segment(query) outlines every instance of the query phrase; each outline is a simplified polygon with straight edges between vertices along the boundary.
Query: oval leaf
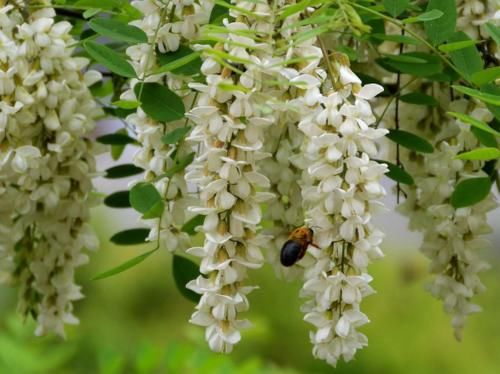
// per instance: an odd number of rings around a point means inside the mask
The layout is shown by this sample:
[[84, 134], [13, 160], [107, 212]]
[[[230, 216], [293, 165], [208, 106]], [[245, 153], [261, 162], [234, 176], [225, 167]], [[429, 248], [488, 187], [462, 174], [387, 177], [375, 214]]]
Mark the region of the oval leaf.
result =
[[143, 169], [132, 164], [122, 164], [124, 165], [120, 165], [107, 169], [106, 172], [105, 178], [112, 179], [123, 178], [139, 174], [145, 171]]
[[500, 133], [495, 130], [492, 128], [486, 123], [476, 119], [468, 115], [462, 113], [454, 112], [448, 112], [446, 113], [458, 119], [463, 122], [475, 127], [481, 130], [496, 136], [500, 136]]
[[130, 191], [130, 205], [137, 211], [143, 214], [146, 219], [159, 217], [163, 213], [164, 207], [164, 203], [162, 198], [160, 194], [156, 188], [150, 183], [145, 182], [136, 184]]
[[432, 106], [436, 106], [438, 105], [438, 101], [432, 96], [419, 92], [411, 92], [400, 97], [400, 100], [406, 103], [418, 105]]
[[200, 300], [200, 295], [186, 288], [186, 284], [190, 281], [197, 278], [200, 275], [199, 270], [199, 266], [190, 260], [182, 256], [174, 255], [172, 264], [173, 268], [173, 274], [176, 285], [181, 294], [189, 300], [196, 303]]
[[498, 66], [475, 72], [472, 76], [471, 79], [473, 83], [479, 86], [496, 81], [498, 79], [500, 79], [500, 66]]
[[439, 44], [447, 40], [455, 31], [457, 20], [457, 7], [456, 0], [429, 0], [427, 7], [427, 14], [434, 12], [440, 12], [443, 16], [436, 18], [424, 20], [425, 31], [430, 41], [434, 44]]
[[101, 64], [107, 68], [112, 72], [118, 75], [128, 78], [136, 78], [136, 74], [133, 67], [129, 63], [124, 56], [114, 51], [107, 46], [90, 41], [84, 42], [84, 48], [88, 53], [97, 63]]
[[385, 175], [391, 179], [397, 182], [402, 184], [413, 185], [414, 181], [411, 175], [408, 173], [401, 167], [387, 161], [382, 161], [376, 160], [377, 162], [382, 163], [387, 165], [389, 170]]
[[144, 31], [136, 27], [115, 19], [105, 18], [94, 18], [88, 23], [90, 28], [100, 35], [116, 40], [133, 44], [144, 43], [148, 42], [147, 36]]
[[149, 229], [143, 228], [133, 228], [135, 229], [130, 229], [119, 232], [113, 235], [110, 239], [111, 242], [118, 245], [136, 245], [145, 243], [150, 231]]
[[398, 17], [401, 14], [408, 8], [410, 4], [410, 0], [383, 0], [383, 3], [384, 7], [389, 14], [394, 17]]
[[454, 85], [451, 87], [457, 91], [467, 95], [475, 98], [486, 103], [492, 104], [496, 106], [500, 106], [500, 95], [496, 95], [483, 92], [468, 87], [462, 86]]
[[121, 133], [115, 133], [113, 134], [109, 134], [101, 136], [96, 139], [99, 143], [109, 145], [124, 145], [133, 143], [137, 142], [132, 138], [125, 134]]
[[196, 235], [196, 228], [204, 224], [205, 216], [203, 215], [196, 215], [188, 221], [182, 226], [181, 231], [186, 233], [191, 236]]
[[131, 206], [129, 200], [129, 191], [118, 191], [116, 192], [111, 194], [105, 198], [104, 203], [107, 206], [113, 208], [130, 208]]
[[389, 133], [385, 136], [394, 142], [408, 149], [424, 153], [432, 153], [434, 149], [432, 145], [424, 139], [416, 135], [406, 131], [400, 130], [389, 130]]
[[158, 83], [145, 83], [141, 84], [137, 84], [134, 88], [135, 93], [138, 98], [140, 98], [141, 106], [145, 113], [153, 119], [160, 122], [170, 122], [184, 118], [185, 112], [184, 104], [181, 98], [171, 91], [165, 86]]
[[497, 148], [490, 147], [481, 148], [475, 149], [471, 151], [462, 153], [456, 156], [457, 159], [466, 160], [492, 160], [500, 158], [500, 150]]
[[165, 144], [175, 144], [184, 139], [191, 129], [191, 127], [188, 126], [184, 127], [178, 128], [170, 132], [162, 137], [162, 142]]
[[492, 183], [489, 177], [480, 177], [478, 178], [473, 178], [464, 180], [458, 183], [451, 197], [451, 204], [456, 208], [466, 207], [471, 206], [481, 201], [486, 198], [490, 191]]

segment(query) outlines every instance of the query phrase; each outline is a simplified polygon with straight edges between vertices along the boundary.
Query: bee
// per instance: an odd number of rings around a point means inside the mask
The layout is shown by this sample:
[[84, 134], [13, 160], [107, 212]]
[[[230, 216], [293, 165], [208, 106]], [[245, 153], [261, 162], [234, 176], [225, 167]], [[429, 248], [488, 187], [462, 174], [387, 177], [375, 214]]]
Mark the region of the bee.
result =
[[288, 239], [282, 247], [280, 255], [280, 261], [283, 266], [288, 267], [292, 266], [298, 261], [303, 258], [309, 245], [318, 246], [313, 243], [313, 229], [303, 226], [293, 230], [290, 234]]

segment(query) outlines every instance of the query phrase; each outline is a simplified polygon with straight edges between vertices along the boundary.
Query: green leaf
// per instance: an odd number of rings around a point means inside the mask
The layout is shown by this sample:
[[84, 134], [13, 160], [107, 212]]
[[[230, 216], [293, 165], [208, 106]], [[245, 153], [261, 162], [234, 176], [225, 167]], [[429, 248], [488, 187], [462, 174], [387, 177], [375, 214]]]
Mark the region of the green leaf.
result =
[[195, 155], [194, 151], [178, 161], [178, 163], [168, 170], [166, 172], [164, 175], [165, 177], [169, 177], [169, 178], [182, 171], [193, 162]]
[[471, 131], [480, 143], [488, 147], [497, 147], [498, 144], [494, 135], [485, 131], [482, 130], [476, 127], [471, 127]]
[[196, 235], [196, 232], [197, 233], [195, 229], [200, 226], [203, 225], [205, 219], [205, 215], [196, 215], [188, 221], [182, 226], [181, 231], [186, 233], [191, 236]]
[[142, 262], [158, 249], [154, 249], [144, 253], [127, 261], [120, 265], [108, 271], [101, 273], [91, 279], [96, 280], [107, 278], [114, 275], [121, 273], [137, 265]]
[[106, 170], [106, 174], [104, 178], [113, 179], [123, 178], [139, 174], [145, 171], [143, 169], [132, 164], [123, 164], [113, 167], [112, 167]]
[[149, 41], [144, 31], [136, 27], [115, 19], [105, 18], [93, 18], [88, 24], [90, 28], [100, 35], [108, 38], [133, 44], [146, 43]]
[[395, 43], [413, 45], [418, 45], [422, 44], [420, 41], [412, 37], [406, 35], [392, 34], [386, 34], [374, 33], [376, 34], [372, 34], [369, 36], [377, 40], [390, 41]]
[[[184, 118], [185, 112], [185, 108], [182, 99], [163, 85], [158, 83], [144, 83], [135, 85], [134, 90], [137, 97], [140, 97], [141, 107], [148, 116], [157, 121], [162, 122], [170, 122]], [[142, 87], [142, 94], [141, 91], [141, 85]]]
[[179, 49], [173, 52], [165, 53], [160, 53], [158, 50], [157, 56], [160, 67], [153, 72], [155, 74], [159, 74], [167, 72], [171, 72], [175, 74], [187, 76], [192, 76], [200, 73], [202, 62], [200, 56], [200, 52], [196, 52], [185, 46], [180, 46]]
[[118, 245], [136, 245], [140, 244], [145, 243], [147, 237], [148, 237], [150, 230], [145, 228], [133, 228], [135, 229], [130, 229], [119, 232], [113, 235], [110, 239], [111, 242]]
[[466, 40], [449, 43], [443, 44], [438, 47], [439, 50], [446, 53], [457, 51], [466, 48], [470, 47], [474, 47], [478, 42], [470, 39]]
[[393, 61], [406, 63], [415, 64], [425, 64], [428, 60], [424, 59], [407, 54], [402, 54], [400, 55], [386, 55], [386, 58]]
[[91, 92], [94, 97], [98, 97], [100, 98], [109, 96], [113, 94], [114, 90], [114, 85], [112, 79], [105, 79], [107, 80], [102, 80], [97, 82], [91, 86], [89, 88]]
[[386, 164], [388, 167], [389, 171], [385, 175], [391, 179], [397, 182], [402, 184], [413, 185], [414, 181], [411, 175], [404, 170], [403, 168], [397, 165], [387, 161], [379, 160], [373, 160], [375, 161], [382, 164]]
[[427, 53], [419, 52], [412, 52], [399, 55], [401, 56], [414, 57], [427, 62], [423, 63], [419, 62], [415, 63], [400, 61], [395, 61], [394, 59], [384, 58], [380, 58], [376, 60], [383, 68], [392, 72], [398, 72], [419, 77], [425, 77], [434, 75], [440, 73], [442, 70], [442, 64], [439, 57]]
[[406, 19], [403, 20], [404, 23], [428, 22], [440, 19], [444, 14], [443, 12], [437, 9], [435, 9], [421, 14], [416, 17], [410, 17]]
[[111, 145], [124, 145], [134, 143], [136, 143], [136, 140], [132, 138], [125, 134], [119, 133], [115, 133], [113, 134], [109, 134], [101, 136], [96, 139], [96, 141], [102, 144]]
[[440, 44], [448, 39], [455, 31], [457, 20], [457, 7], [456, 0], [429, 0], [426, 11], [429, 12], [438, 12], [442, 14], [442, 16], [434, 19], [427, 20], [424, 25], [425, 31], [430, 41], [435, 45]]
[[114, 73], [121, 76], [128, 78], [136, 78], [136, 74], [133, 67], [129, 64], [125, 57], [108, 47], [107, 46], [90, 41], [83, 42], [84, 47], [87, 52], [97, 63], [101, 64]]
[[500, 79], [500, 66], [495, 66], [497, 67], [494, 67], [479, 71], [475, 72], [471, 77], [471, 81], [475, 84], [479, 86], [481, 86], [488, 83], [494, 82], [498, 79]]
[[118, 191], [113, 193], [109, 195], [105, 198], [104, 203], [107, 206], [113, 208], [130, 208], [131, 206], [129, 200], [129, 191], [125, 190], [126, 191]]
[[402, 130], [389, 130], [389, 133], [385, 136], [394, 142], [408, 149], [424, 153], [432, 153], [434, 149], [432, 145], [426, 140], [412, 133]]
[[76, 9], [96, 9], [111, 10], [119, 6], [119, 2], [115, 0], [80, 0], [73, 4]]
[[[454, 65], [463, 73], [464, 77], [469, 80], [472, 75], [477, 72], [483, 70], [483, 61], [476, 47], [474, 45], [462, 49], [453, 51], [449, 53], [450, 58]], [[448, 39], [452, 42], [474, 42], [463, 32], [458, 32], [454, 34]]]
[[[500, 99], [500, 86], [493, 83], [489, 84], [486, 84], [482, 86], [481, 87], [481, 91], [487, 94], [489, 94], [495, 96], [495, 97]], [[495, 117], [496, 119], [500, 121], [500, 107], [498, 104], [490, 103], [486, 103], [487, 107], [490, 111]]]
[[454, 85], [451, 87], [457, 91], [467, 95], [475, 98], [486, 103], [492, 104], [496, 106], [500, 106], [500, 95], [496, 95], [482, 92], [475, 89], [469, 88], [464, 86], [460, 86]]
[[147, 219], [160, 217], [164, 210], [164, 202], [161, 195], [158, 191], [151, 183], [144, 182], [136, 184], [131, 190], [130, 193], [130, 204], [135, 210], [144, 215], [143, 218]]
[[480, 177], [476, 178], [472, 178], [464, 180], [458, 183], [451, 197], [451, 203], [455, 208], [459, 208], [471, 206], [481, 201], [488, 196], [491, 188], [492, 183], [490, 177]]
[[500, 45], [500, 27], [495, 25], [490, 21], [485, 24], [484, 27], [491, 37], [496, 43], [496, 44]]
[[484, 122], [462, 113], [454, 112], [448, 112], [446, 113], [458, 119], [463, 122], [475, 127], [481, 130], [496, 136], [500, 136], [500, 133], [495, 130], [488, 125], [488, 124]]
[[438, 105], [438, 101], [432, 96], [419, 92], [411, 92], [400, 97], [400, 100], [406, 103], [418, 105], [432, 106], [436, 106]]
[[456, 156], [457, 159], [464, 160], [492, 160], [500, 158], [500, 151], [498, 148], [488, 147], [486, 148], [478, 148], [471, 151], [462, 153]]
[[210, 15], [209, 24], [214, 25], [222, 25], [222, 21], [223, 19], [228, 17], [229, 15], [229, 9], [218, 4], [215, 4], [212, 10]]
[[383, 0], [382, 4], [383, 2], [384, 7], [389, 14], [395, 18], [399, 16], [401, 14], [408, 8], [410, 4], [410, 0]]
[[165, 144], [175, 144], [184, 139], [190, 131], [191, 129], [190, 125], [185, 127], [181, 127], [174, 130], [168, 133], [162, 137], [162, 142]]
[[116, 101], [112, 102], [112, 104], [119, 108], [126, 109], [135, 109], [139, 107], [140, 105], [141, 104], [137, 101], [121, 100]]
[[176, 285], [181, 294], [189, 300], [196, 303], [200, 300], [200, 295], [186, 288], [186, 284], [190, 281], [197, 278], [200, 275], [199, 270], [199, 266], [190, 260], [182, 256], [174, 255], [172, 264], [173, 268], [173, 274]]
[[92, 8], [85, 10], [82, 15], [84, 17], [82, 18], [88, 19], [101, 12], [101, 9], [95, 8]]
[[[113, 160], [115, 160], [115, 161], [119, 159], [123, 153], [125, 149], [126, 145], [111, 145], [111, 155]], [[120, 134], [127, 135], [128, 137], [126, 129], [122, 128], [117, 131], [116, 134]]]

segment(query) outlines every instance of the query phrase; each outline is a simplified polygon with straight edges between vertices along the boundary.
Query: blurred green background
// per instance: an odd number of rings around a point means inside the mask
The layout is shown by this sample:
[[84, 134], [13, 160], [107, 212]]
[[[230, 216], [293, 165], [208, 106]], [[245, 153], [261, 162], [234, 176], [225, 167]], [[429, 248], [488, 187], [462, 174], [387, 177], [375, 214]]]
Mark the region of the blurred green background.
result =
[[[66, 342], [54, 337], [37, 338], [33, 336], [33, 322], [22, 323], [21, 318], [15, 314], [16, 290], [3, 287], [0, 292], [0, 373], [261, 373], [330, 373], [335, 370], [312, 357], [307, 324], [303, 322], [299, 307], [302, 301], [297, 297], [301, 282], [286, 282], [275, 278], [273, 269], [268, 265], [252, 273], [249, 283], [261, 286], [250, 295], [251, 309], [247, 316], [254, 324], [253, 328], [243, 332], [243, 339], [229, 356], [210, 353], [204, 341], [203, 329], [187, 323], [194, 305], [182, 297], [175, 287], [171, 272], [171, 254], [165, 251], [158, 252], [137, 267], [111, 278], [90, 282], [91, 277], [143, 252], [147, 247], [120, 247], [109, 244], [107, 240], [117, 229], [110, 225], [109, 213], [99, 208], [96, 216], [103, 217], [96, 224], [102, 243], [101, 250], [91, 256], [91, 264], [79, 270], [79, 282], [83, 285], [86, 298], [75, 305], [81, 321], [79, 326], [69, 328]], [[385, 247], [386, 258], [371, 266], [375, 288], [379, 293], [364, 300], [364, 310], [373, 322], [362, 329], [369, 336], [370, 346], [359, 352], [354, 361], [337, 365], [336, 373], [477, 373], [488, 374], [500, 373], [500, 261], [497, 253], [489, 253], [493, 268], [482, 276], [488, 290], [476, 299], [485, 311], [470, 318], [461, 344], [454, 340], [448, 317], [442, 312], [440, 304], [422, 289], [427, 277], [425, 259], [413, 249], [389, 242]]]

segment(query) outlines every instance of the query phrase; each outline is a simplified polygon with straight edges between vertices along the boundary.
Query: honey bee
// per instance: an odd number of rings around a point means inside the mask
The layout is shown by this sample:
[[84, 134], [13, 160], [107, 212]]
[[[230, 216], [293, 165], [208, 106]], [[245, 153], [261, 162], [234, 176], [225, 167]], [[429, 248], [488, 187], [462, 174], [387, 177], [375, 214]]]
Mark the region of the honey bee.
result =
[[303, 226], [293, 230], [290, 234], [288, 239], [282, 247], [280, 257], [280, 261], [283, 266], [288, 267], [292, 266], [298, 261], [303, 258], [309, 245], [318, 246], [313, 243], [313, 229]]

